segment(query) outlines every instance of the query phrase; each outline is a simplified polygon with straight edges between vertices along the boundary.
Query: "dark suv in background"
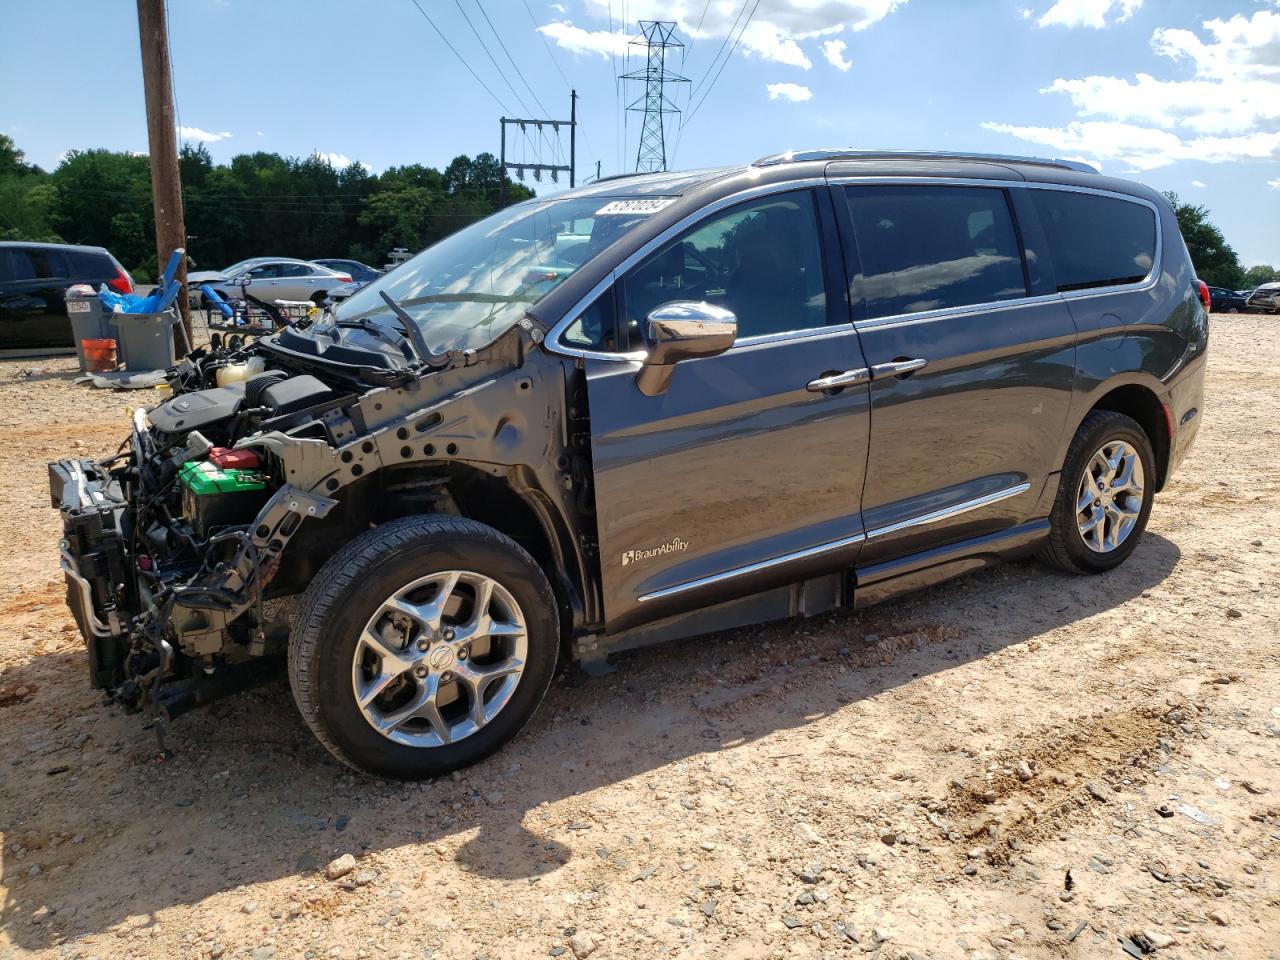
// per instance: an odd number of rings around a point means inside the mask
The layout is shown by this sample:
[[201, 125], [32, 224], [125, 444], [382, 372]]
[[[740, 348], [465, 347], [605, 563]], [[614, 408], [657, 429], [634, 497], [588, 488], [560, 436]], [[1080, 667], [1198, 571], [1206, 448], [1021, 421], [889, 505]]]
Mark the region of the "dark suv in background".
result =
[[[734, 168], [620, 177], [510, 207], [439, 242], [319, 318], [239, 348], [195, 353], [173, 372], [174, 398], [135, 415], [128, 443], [108, 461], [66, 460], [50, 465], [53, 500], [64, 512], [62, 563], [97, 685], [161, 721], [257, 678], [266, 659], [286, 656], [295, 703], [321, 742], [346, 763], [387, 777], [429, 777], [478, 760], [515, 735], [540, 703], [558, 662], [752, 623], [866, 605], [1009, 558], [1033, 554], [1070, 573], [1102, 573], [1122, 563], [1139, 543], [1155, 497], [1186, 453], [1200, 424], [1208, 333], [1208, 290], [1196, 278], [1170, 203], [1153, 190], [1064, 160], [847, 151], [779, 155]], [[266, 372], [219, 389], [219, 370], [257, 357]]]
[[133, 293], [133, 280], [116, 259], [103, 247], [45, 243], [0, 241], [0, 355], [67, 352], [75, 350], [65, 304], [65, 290], [73, 284], [84, 283], [96, 289], [104, 283], [119, 293]]

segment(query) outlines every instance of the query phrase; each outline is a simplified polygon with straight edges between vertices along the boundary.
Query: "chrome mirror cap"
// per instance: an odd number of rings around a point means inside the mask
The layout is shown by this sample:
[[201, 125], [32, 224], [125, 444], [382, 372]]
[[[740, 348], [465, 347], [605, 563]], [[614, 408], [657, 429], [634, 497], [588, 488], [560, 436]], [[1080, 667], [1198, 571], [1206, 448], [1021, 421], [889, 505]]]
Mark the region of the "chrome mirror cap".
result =
[[646, 396], [655, 396], [667, 390], [675, 365], [680, 361], [719, 355], [732, 347], [737, 335], [737, 321], [732, 311], [710, 303], [693, 301], [674, 301], [658, 307], [648, 314], [646, 322], [649, 352], [637, 377], [637, 386]]

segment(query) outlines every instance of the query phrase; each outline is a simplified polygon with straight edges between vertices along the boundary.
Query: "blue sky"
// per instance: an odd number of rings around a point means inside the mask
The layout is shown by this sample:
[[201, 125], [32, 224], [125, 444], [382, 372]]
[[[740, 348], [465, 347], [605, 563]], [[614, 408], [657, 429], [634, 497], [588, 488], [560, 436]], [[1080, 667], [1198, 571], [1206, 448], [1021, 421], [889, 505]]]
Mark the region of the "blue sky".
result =
[[[641, 16], [674, 20], [687, 51], [673, 66], [693, 81], [672, 94], [689, 119], [669, 122], [667, 138], [672, 167], [744, 162], [778, 150], [818, 146], [924, 148], [1077, 157], [1207, 205], [1245, 263], [1280, 263], [1280, 0], [612, 0], [417, 0], [365, 0], [169, 0], [177, 105], [187, 139], [204, 141], [217, 160], [259, 148], [297, 156], [320, 152], [375, 169], [414, 161], [441, 166], [458, 153], [498, 152], [498, 116], [541, 113], [534, 96], [557, 118], [568, 114], [567, 77], [580, 93], [579, 165], [586, 175], [599, 159], [606, 174], [634, 167], [640, 115], [621, 119], [620, 106], [640, 95], [637, 84], [618, 91], [614, 73], [640, 66], [625, 44]], [[125, 0], [0, 0], [0, 23], [9, 39], [0, 66], [0, 125], [36, 163], [51, 169], [67, 149], [99, 146], [144, 152], [147, 145], [134, 4]], [[428, 16], [490, 89], [488, 93], [449, 50]], [[527, 87], [494, 37], [485, 13], [518, 66]], [[533, 141], [511, 149], [537, 159]], [[555, 152], [549, 137], [541, 147], [544, 162]]]

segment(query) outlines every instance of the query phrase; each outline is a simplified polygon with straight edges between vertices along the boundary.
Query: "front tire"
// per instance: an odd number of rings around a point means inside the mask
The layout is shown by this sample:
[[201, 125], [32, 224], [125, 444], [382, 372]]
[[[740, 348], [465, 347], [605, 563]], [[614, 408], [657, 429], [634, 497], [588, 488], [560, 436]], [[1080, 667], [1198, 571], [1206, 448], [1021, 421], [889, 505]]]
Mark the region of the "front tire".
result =
[[1138, 423], [1126, 415], [1111, 411], [1093, 411], [1083, 421], [1070, 445], [1062, 473], [1058, 494], [1050, 516], [1050, 536], [1039, 555], [1048, 565], [1072, 573], [1101, 573], [1118, 567], [1135, 549], [1147, 525], [1156, 485], [1155, 461], [1149, 437]]
[[289, 648], [289, 675], [294, 698], [306, 723], [324, 746], [344, 764], [381, 777], [410, 780], [438, 776], [477, 762], [513, 738], [530, 718], [550, 686], [559, 649], [556, 604], [545, 575], [528, 553], [497, 530], [464, 518], [432, 514], [393, 520], [361, 535], [336, 553], [318, 573], [302, 599], [298, 628]]

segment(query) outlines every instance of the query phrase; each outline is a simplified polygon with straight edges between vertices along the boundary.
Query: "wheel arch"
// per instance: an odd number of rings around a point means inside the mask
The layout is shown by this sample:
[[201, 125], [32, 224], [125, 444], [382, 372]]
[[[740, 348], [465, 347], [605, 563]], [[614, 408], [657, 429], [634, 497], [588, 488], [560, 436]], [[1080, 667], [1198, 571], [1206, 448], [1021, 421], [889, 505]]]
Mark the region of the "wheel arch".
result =
[[1151, 385], [1138, 381], [1131, 381], [1126, 383], [1104, 385], [1099, 395], [1079, 419], [1081, 423], [1092, 412], [1102, 410], [1120, 413], [1130, 417], [1140, 425], [1150, 441], [1156, 463], [1157, 482], [1156, 487], [1157, 492], [1163, 488], [1168, 476], [1171, 447], [1171, 412]]
[[584, 585], [574, 559], [572, 534], [561, 521], [549, 498], [541, 493], [530, 470], [518, 467], [501, 468], [455, 460], [447, 462], [421, 462], [380, 469], [363, 477], [333, 494], [340, 504], [326, 519], [309, 521], [289, 545], [282, 569], [293, 571], [281, 592], [301, 592], [331, 554], [369, 527], [405, 517], [433, 513], [460, 516], [482, 523], [511, 538], [531, 555], [547, 577], [555, 594], [563, 648], [584, 619]]

